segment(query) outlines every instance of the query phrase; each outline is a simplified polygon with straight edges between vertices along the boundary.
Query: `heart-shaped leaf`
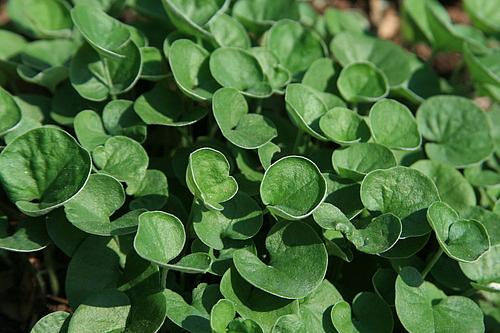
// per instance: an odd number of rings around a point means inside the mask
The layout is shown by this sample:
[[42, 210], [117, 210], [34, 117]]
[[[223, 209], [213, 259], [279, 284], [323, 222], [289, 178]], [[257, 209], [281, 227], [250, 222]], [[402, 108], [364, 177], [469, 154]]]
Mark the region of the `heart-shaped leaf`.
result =
[[339, 76], [337, 83], [338, 90], [346, 100], [353, 103], [368, 102], [374, 102], [386, 96], [389, 91], [388, 83], [384, 73], [381, 71], [371, 63], [367, 62], [354, 62], [343, 68]]
[[439, 289], [429, 282], [423, 280], [421, 276], [415, 268], [411, 267], [405, 267], [400, 272], [396, 282], [396, 292], [395, 301], [397, 314], [403, 325], [408, 331], [417, 333], [424, 332], [464, 331], [471, 332], [484, 332], [483, 315], [479, 307], [471, 300], [462, 296], [452, 296], [448, 297]]
[[472, 262], [476, 260], [487, 251], [489, 250], [490, 244], [489, 238], [486, 230], [480, 222], [473, 220], [460, 219], [458, 215], [450, 206], [443, 202], [435, 202], [429, 208], [427, 212], [427, 218], [436, 235], [441, 247], [447, 255], [456, 260], [464, 262]]
[[218, 45], [222, 47], [236, 47], [244, 49], [250, 48], [251, 42], [249, 37], [245, 29], [241, 23], [234, 18], [226, 14], [222, 14], [217, 16], [214, 20], [210, 22], [210, 31]]
[[87, 151], [77, 144], [76, 140], [67, 133], [61, 130], [47, 127], [32, 130], [20, 136], [10, 143], [0, 154], [0, 181], [12, 202], [22, 211], [28, 215], [36, 216], [44, 214], [68, 201], [81, 190], [89, 177], [91, 165], [90, 157]]
[[383, 169], [387, 169], [396, 166], [396, 161], [392, 152], [384, 146], [374, 143], [356, 143], [344, 149], [336, 149], [332, 155], [332, 163], [335, 170], [341, 177], [343, 177], [358, 181], [363, 179], [365, 175], [374, 170]]
[[418, 130], [416, 121], [410, 110], [404, 105], [394, 100], [387, 99], [379, 101], [373, 105], [370, 111], [369, 117], [371, 133], [375, 142], [386, 146], [392, 149], [413, 150], [419, 148], [422, 139]]
[[93, 159], [96, 166], [101, 172], [110, 175], [120, 181], [126, 182], [128, 186], [127, 191], [128, 194], [134, 194], [137, 190], [141, 182], [145, 175], [149, 160], [148, 156], [142, 146], [134, 140], [124, 136], [113, 136], [108, 139], [103, 146], [96, 147], [92, 154]]
[[210, 72], [209, 65], [209, 52], [202, 47], [186, 39], [179, 39], [172, 43], [169, 49], [168, 56], [169, 63], [176, 82], [179, 87], [187, 96], [200, 101], [210, 100], [214, 92], [218, 89], [219, 85], [213, 78]]
[[374, 293], [370, 292], [361, 292], [354, 297], [352, 305], [352, 314], [351, 307], [348, 302], [343, 301], [336, 303], [331, 310], [331, 318], [334, 325], [339, 333], [361, 332], [393, 332], [394, 321], [390, 309], [380, 297]]
[[325, 180], [317, 166], [311, 161], [306, 158], [298, 156], [287, 156], [273, 163], [266, 171], [262, 180], [260, 188], [260, 193], [262, 201], [272, 213], [289, 220], [296, 220], [305, 218], [309, 215], [322, 203], [326, 196], [327, 185]]
[[271, 51], [263, 47], [254, 47], [249, 50], [252, 55], [256, 58], [261, 66], [266, 77], [269, 83], [275, 92], [281, 94], [283, 93], [282, 88], [288, 84], [291, 80], [291, 74], [286, 68], [279, 64], [279, 60], [275, 54]]
[[240, 48], [230, 47], [223, 47], [215, 50], [210, 56], [209, 64], [211, 73], [217, 82], [224, 87], [233, 88], [250, 97], [261, 98], [269, 97], [272, 93], [272, 89], [267, 80], [259, 61], [249, 52]]
[[274, 124], [264, 116], [257, 114], [249, 114], [247, 101], [236, 89], [228, 88], [221, 88], [213, 95], [212, 106], [213, 112], [215, 119], [225, 138], [235, 145], [242, 148], [249, 149], [254, 149], [259, 148], [269, 142], [278, 135]]
[[202, 201], [208, 209], [223, 210], [222, 203], [232, 199], [238, 190], [238, 184], [234, 178], [229, 175], [230, 169], [230, 165], [223, 153], [211, 148], [200, 148], [189, 155], [189, 162], [186, 173], [186, 182], [190, 191], [194, 196]]
[[372, 211], [379, 211], [383, 213], [391, 213], [400, 218], [403, 226], [402, 234], [401, 238], [421, 236], [426, 234], [431, 230], [425, 219], [425, 211], [432, 203], [439, 200], [439, 196], [438, 191], [435, 185], [429, 178], [419, 171], [405, 167], [398, 166], [389, 169], [372, 171], [364, 179], [361, 185], [361, 199], [365, 207]]
[[[312, 228], [302, 222], [282, 222], [275, 225], [271, 230], [266, 240], [266, 248], [270, 256], [270, 264], [265, 264], [254, 254], [245, 250], [239, 250], [235, 252], [233, 260], [236, 268], [243, 278], [256, 287], [274, 295], [285, 298], [294, 299], [303, 298], [317, 288], [323, 279], [326, 272], [327, 262], [327, 255], [325, 247], [321, 240]], [[302, 269], [307, 266], [307, 270]]]
[[179, 219], [171, 214], [159, 211], [143, 212], [139, 217], [139, 222], [137, 232], [134, 239], [134, 248], [139, 255], [145, 259], [161, 265], [166, 265], [182, 251], [186, 238], [184, 227]]
[[328, 111], [320, 118], [319, 125], [320, 129], [328, 139], [340, 144], [352, 144], [361, 141], [366, 142], [370, 137], [370, 130], [364, 120], [355, 112], [343, 107], [335, 107]]
[[417, 119], [420, 130], [424, 138], [432, 142], [426, 144], [425, 147], [426, 152], [430, 159], [448, 163], [458, 167], [463, 167], [480, 162], [488, 157], [492, 152], [494, 148], [489, 129], [488, 121], [484, 112], [471, 101], [462, 97], [454, 96], [436, 96], [428, 99], [421, 105], [417, 112]]
[[90, 110], [84, 110], [79, 112], [74, 119], [74, 129], [79, 142], [83, 147], [89, 151], [93, 151], [97, 146], [104, 145], [109, 136], [106, 132], [103, 126], [102, 120], [98, 113], [94, 111]]

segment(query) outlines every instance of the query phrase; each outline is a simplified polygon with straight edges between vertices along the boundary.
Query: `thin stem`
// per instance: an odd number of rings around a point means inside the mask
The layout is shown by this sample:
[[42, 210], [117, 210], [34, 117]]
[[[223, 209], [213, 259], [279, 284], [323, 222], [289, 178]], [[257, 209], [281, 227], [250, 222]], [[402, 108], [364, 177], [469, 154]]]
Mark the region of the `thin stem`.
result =
[[292, 153], [296, 153], [300, 144], [302, 140], [303, 134], [304, 134], [302, 130], [299, 128], [298, 127], [297, 133], [294, 144], [292, 148]]
[[422, 279], [426, 279], [425, 278], [430, 271], [431, 271], [433, 267], [437, 262], [440, 258], [443, 253], [443, 250], [440, 246], [439, 248], [431, 258], [426, 265], [422, 272]]
[[160, 280], [162, 289], [166, 289], [166, 280], [168, 272], [168, 268], [164, 267], [160, 267]]
[[44, 262], [47, 272], [51, 289], [53, 295], [58, 295], [59, 293], [59, 283], [56, 272], [55, 271], [52, 256], [52, 252], [50, 248], [46, 248], [43, 252], [44, 256]]

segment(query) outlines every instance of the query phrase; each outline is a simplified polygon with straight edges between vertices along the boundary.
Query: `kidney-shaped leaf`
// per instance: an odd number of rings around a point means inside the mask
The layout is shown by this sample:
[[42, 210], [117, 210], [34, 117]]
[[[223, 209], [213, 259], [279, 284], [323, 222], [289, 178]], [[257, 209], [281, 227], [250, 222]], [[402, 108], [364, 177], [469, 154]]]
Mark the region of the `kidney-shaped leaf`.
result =
[[28, 215], [42, 215], [68, 201], [82, 189], [90, 174], [91, 164], [89, 153], [79, 145], [74, 138], [64, 131], [53, 128], [37, 128], [18, 137], [7, 146], [0, 154], [0, 181], [9, 197], [17, 206], [22, 211]]
[[379, 101], [372, 106], [369, 116], [370, 126], [371, 131], [374, 141], [387, 147], [393, 149], [412, 150], [416, 149], [420, 146], [422, 138], [418, 130], [416, 121], [410, 110], [404, 105], [394, 100], [387, 99]]
[[322, 203], [326, 196], [327, 186], [326, 181], [318, 168], [313, 162], [306, 158], [299, 156], [287, 156], [273, 163], [266, 171], [262, 180], [260, 188], [260, 194], [262, 201], [272, 213], [289, 220], [296, 220], [305, 218], [309, 215]]
[[221, 203], [228, 201], [235, 195], [238, 190], [238, 184], [234, 178], [229, 175], [230, 169], [230, 165], [224, 154], [212, 148], [200, 148], [189, 155], [189, 163], [186, 172], [186, 182], [192, 194], [203, 202], [208, 209], [223, 210]]
[[425, 211], [432, 203], [439, 200], [439, 196], [438, 191], [435, 185], [429, 178], [419, 171], [405, 167], [399, 166], [394, 168], [373, 171], [366, 176], [362, 182], [360, 192], [362, 201], [365, 207], [372, 211], [379, 211], [385, 213], [391, 213], [400, 218], [403, 225], [402, 238], [420, 236], [427, 234], [431, 230], [425, 219]]
[[417, 112], [417, 118], [418, 124], [424, 138], [432, 142], [426, 144], [425, 147], [426, 152], [430, 159], [445, 162], [453, 165], [457, 167], [462, 167], [480, 162], [485, 159], [492, 153], [494, 146], [490, 133], [488, 120], [485, 113], [476, 105], [470, 100], [462, 97], [454, 96], [436, 96], [428, 99], [421, 105]]
[[341, 144], [350, 144], [361, 141], [367, 141], [370, 137], [370, 130], [364, 120], [355, 112], [344, 107], [335, 107], [330, 110], [321, 117], [319, 123], [319, 127], [326, 137], [335, 142]]
[[445, 253], [453, 259], [464, 262], [472, 262], [476, 260], [489, 249], [490, 243], [486, 229], [480, 222], [473, 220], [461, 219], [459, 216], [450, 206], [443, 202], [435, 202], [428, 208], [427, 215], [428, 221], [435, 232], [438, 240]]
[[216, 50], [211, 54], [209, 64], [211, 72], [216, 81], [224, 87], [233, 88], [250, 97], [263, 98], [270, 96], [272, 93], [272, 89], [269, 83], [258, 60], [249, 52], [240, 48], [230, 47], [223, 47]]
[[480, 333], [484, 331], [483, 315], [478, 305], [470, 299], [462, 296], [452, 296], [448, 297], [439, 289], [429, 282], [423, 280], [418, 271], [412, 267], [404, 267], [400, 272], [396, 280], [395, 291], [396, 289], [395, 299], [396, 311], [401, 322], [406, 329], [410, 332], [417, 333], [440, 332], [463, 332]]
[[134, 247], [136, 251], [142, 258], [161, 265], [166, 265], [182, 251], [186, 239], [186, 235], [184, 230], [184, 226], [178, 218], [171, 214], [159, 211], [151, 211], [143, 213], [139, 216], [139, 225], [134, 240]]
[[362, 180], [365, 175], [374, 170], [381, 169], [387, 169], [396, 166], [396, 160], [393, 154], [389, 149], [382, 145], [374, 143], [356, 143], [346, 148], [333, 150], [332, 159], [332, 163], [335, 170], [340, 176], [357, 181]]
[[358, 62], [356, 63], [352, 63], [343, 68], [339, 76], [337, 83], [338, 90], [347, 101], [355, 103], [364, 102], [374, 102], [386, 96], [389, 91], [388, 83], [384, 73], [381, 71], [371, 63], [367, 62]]
[[251, 239], [261, 228], [263, 221], [262, 213], [259, 205], [248, 195], [240, 191], [230, 200], [222, 204], [223, 210], [221, 211], [209, 210], [199, 204], [195, 204], [192, 210], [194, 230], [202, 242], [214, 249], [221, 250], [224, 248], [223, 238], [229, 238], [237, 240]]
[[351, 314], [351, 307], [348, 302], [343, 301], [336, 303], [331, 310], [331, 318], [334, 325], [339, 333], [362, 333], [366, 332], [389, 333], [393, 331], [394, 321], [389, 307], [377, 294], [370, 292], [361, 292], [354, 297], [353, 301]]
[[325, 276], [327, 265], [327, 254], [325, 246], [314, 230], [304, 222], [282, 222], [275, 225], [271, 230], [266, 240], [266, 248], [270, 256], [269, 264], [265, 264], [254, 254], [246, 250], [237, 250], [233, 256], [234, 264], [240, 275], [248, 282], [256, 287], [274, 295], [285, 298], [296, 299], [305, 297], [317, 288]]
[[274, 124], [264, 116], [259, 114], [249, 114], [247, 101], [236, 89], [228, 88], [221, 88], [213, 95], [212, 106], [213, 112], [215, 119], [225, 138], [235, 145], [242, 148], [249, 149], [255, 149], [264, 145], [277, 136], [277, 131]]
[[209, 65], [209, 52], [202, 47], [187, 39], [179, 39], [172, 43], [169, 49], [168, 58], [171, 70], [174, 76], [176, 82], [180, 89], [188, 96], [194, 99], [203, 101], [211, 99], [213, 93], [218, 89], [219, 85], [213, 78], [210, 72]]

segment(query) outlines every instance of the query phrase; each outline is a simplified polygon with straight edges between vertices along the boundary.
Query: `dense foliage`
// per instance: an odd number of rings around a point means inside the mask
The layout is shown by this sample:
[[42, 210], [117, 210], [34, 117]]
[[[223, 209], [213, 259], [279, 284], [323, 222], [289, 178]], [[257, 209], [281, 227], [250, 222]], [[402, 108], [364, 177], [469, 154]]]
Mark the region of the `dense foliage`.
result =
[[[432, 48], [432, 57], [426, 62], [396, 43], [372, 36], [368, 20], [359, 11], [330, 9], [319, 15], [308, 2], [286, 0], [75, 0], [9, 0], [8, 11], [12, 24], [0, 31], [0, 182], [3, 193], [0, 215], [0, 253], [45, 251], [48, 270], [50, 256], [61, 250], [69, 259], [63, 273], [52, 271], [51, 282], [61, 282], [73, 313], [58, 311], [39, 319], [32, 333], [160, 332], [310, 332], [477, 332], [500, 332], [500, 47], [500, 0], [464, 0], [464, 5], [473, 26], [454, 24], [438, 1], [406, 0], [402, 2], [403, 30], [406, 45], [426, 44]], [[464, 59], [445, 78], [435, 73], [431, 61], [454, 51]]]

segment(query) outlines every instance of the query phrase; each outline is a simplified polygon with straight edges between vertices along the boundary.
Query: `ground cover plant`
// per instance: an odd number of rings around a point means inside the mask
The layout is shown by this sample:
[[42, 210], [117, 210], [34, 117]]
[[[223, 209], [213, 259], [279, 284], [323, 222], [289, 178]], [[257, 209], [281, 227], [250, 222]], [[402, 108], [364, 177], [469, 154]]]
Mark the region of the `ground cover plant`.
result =
[[[500, 332], [500, 0], [463, 0], [463, 5], [472, 25], [456, 24], [437, 0], [401, 0], [403, 44], [378, 38], [362, 11], [330, 8], [320, 12], [308, 2], [289, 0], [9, 0], [6, 7], [10, 22], [0, 30], [0, 293], [37, 288], [43, 299], [16, 294], [17, 303], [0, 295], [0, 331], [9, 332], [4, 308], [16, 304], [39, 309], [23, 330], [37, 333], [158, 332], [271, 333]], [[449, 72], [439, 70], [435, 59], [461, 59]], [[425, 60], [412, 51], [423, 45], [431, 53]], [[28, 271], [30, 279], [14, 279]], [[11, 310], [11, 317], [28, 315]]]

